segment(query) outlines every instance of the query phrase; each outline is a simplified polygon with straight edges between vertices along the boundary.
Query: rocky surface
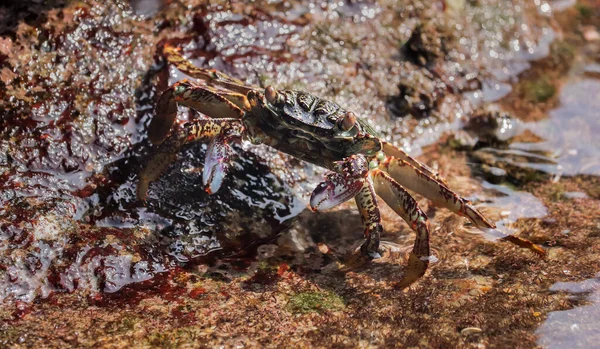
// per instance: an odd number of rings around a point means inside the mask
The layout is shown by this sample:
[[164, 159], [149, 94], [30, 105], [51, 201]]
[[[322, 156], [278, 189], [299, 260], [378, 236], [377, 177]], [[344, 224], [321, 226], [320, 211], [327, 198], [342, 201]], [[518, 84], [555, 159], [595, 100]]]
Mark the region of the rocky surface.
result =
[[[0, 345], [10, 347], [235, 347], [244, 346], [349, 347], [591, 347], [600, 337], [595, 325], [599, 319], [600, 223], [600, 146], [597, 139], [600, 84], [600, 6], [594, 1], [431, 1], [329, 2], [318, 5], [308, 2], [191, 2], [95, 1], [0, 4], [0, 320]], [[145, 134], [158, 92], [184, 75], [166, 68], [156, 49], [167, 40], [176, 41], [195, 64], [220, 70], [254, 84], [307, 90], [338, 102], [368, 120], [380, 134], [439, 170], [448, 180], [450, 186], [471, 199], [506, 232], [529, 238], [548, 250], [546, 260], [480, 233], [459, 218], [419, 200], [430, 217], [435, 261], [423, 279], [406, 289], [397, 288], [413, 238], [411, 230], [388, 207], [383, 208], [386, 244], [396, 252], [362, 267], [344, 265], [345, 255], [361, 243], [360, 217], [352, 203], [318, 214], [304, 210], [306, 194], [320, 177], [319, 171], [262, 147], [243, 145], [235, 169], [217, 195], [205, 194], [199, 176], [206, 145], [187, 146], [162, 178], [151, 186], [146, 204], [134, 198], [138, 172], [152, 150]], [[181, 121], [196, 116], [181, 108]]]

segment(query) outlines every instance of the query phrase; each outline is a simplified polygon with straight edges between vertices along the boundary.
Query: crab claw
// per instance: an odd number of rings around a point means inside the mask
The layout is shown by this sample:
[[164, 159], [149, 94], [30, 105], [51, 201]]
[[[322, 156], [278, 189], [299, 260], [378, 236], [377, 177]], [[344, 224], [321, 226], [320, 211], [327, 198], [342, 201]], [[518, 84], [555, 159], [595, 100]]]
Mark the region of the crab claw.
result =
[[313, 211], [329, 209], [351, 199], [356, 196], [362, 187], [364, 179], [350, 177], [337, 173], [330, 173], [326, 176], [326, 180], [318, 185], [313, 192], [310, 199], [310, 206]]
[[221, 133], [212, 139], [207, 151], [203, 171], [203, 183], [206, 187], [206, 191], [210, 194], [216, 193], [222, 184], [223, 180], [229, 169], [231, 157], [236, 153], [231, 144], [234, 143], [239, 142], [241, 139], [239, 135], [230, 135], [225, 133]]

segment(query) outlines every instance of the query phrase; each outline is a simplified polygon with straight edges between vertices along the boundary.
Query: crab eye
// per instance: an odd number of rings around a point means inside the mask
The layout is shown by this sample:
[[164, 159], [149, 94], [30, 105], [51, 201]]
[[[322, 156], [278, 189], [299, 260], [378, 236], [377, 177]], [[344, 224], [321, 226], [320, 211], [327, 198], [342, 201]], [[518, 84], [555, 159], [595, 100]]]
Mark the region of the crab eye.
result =
[[265, 96], [268, 102], [272, 104], [273, 104], [277, 103], [279, 98], [278, 96], [278, 92], [272, 86], [268, 86], [265, 90]]
[[180, 85], [175, 86], [174, 90], [174, 94], [176, 95], [180, 95], [183, 94], [186, 90], [186, 86], [179, 84]]
[[347, 112], [338, 122], [338, 127], [343, 131], [347, 131], [353, 128], [356, 122], [356, 118], [355, 114], [351, 112]]

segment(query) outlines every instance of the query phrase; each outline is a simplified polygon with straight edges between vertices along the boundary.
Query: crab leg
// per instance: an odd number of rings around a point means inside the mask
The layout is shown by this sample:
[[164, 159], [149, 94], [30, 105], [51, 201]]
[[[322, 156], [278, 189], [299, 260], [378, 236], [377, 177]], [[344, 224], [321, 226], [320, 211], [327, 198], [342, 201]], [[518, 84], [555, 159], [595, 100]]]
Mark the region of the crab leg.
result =
[[363, 186], [355, 197], [356, 203], [362, 218], [363, 225], [365, 229], [364, 233], [366, 240], [361, 247], [361, 252], [366, 256], [372, 259], [380, 257], [379, 250], [380, 236], [383, 231], [383, 228], [381, 224], [381, 217], [373, 184], [369, 178], [363, 181]]
[[386, 203], [389, 207], [393, 209], [399, 216], [403, 218], [416, 233], [416, 237], [412, 251], [410, 255], [406, 272], [399, 286], [404, 287], [409, 285], [423, 276], [427, 268], [430, 254], [429, 239], [429, 231], [427, 223], [427, 217], [424, 212], [420, 209], [415, 199], [391, 177], [386, 173], [378, 169], [374, 169], [372, 175], [375, 191]]
[[445, 184], [446, 184], [445, 180], [435, 171], [428, 166], [424, 164], [412, 157], [408, 154], [399, 148], [387, 142], [383, 141], [382, 144], [382, 149], [384, 153], [388, 156], [405, 161], [429, 176]]
[[[466, 217], [470, 220], [478, 227], [484, 229], [495, 229], [496, 225], [489, 221], [467, 200], [461, 197], [437, 179], [430, 176], [403, 160], [391, 157], [387, 157], [380, 165], [380, 169], [388, 173], [394, 179], [409, 189], [424, 196], [433, 202], [437, 206], [444, 207], [457, 214]], [[545, 251], [530, 241], [511, 235], [507, 235], [501, 239], [511, 242], [518, 246], [527, 248], [540, 256], [545, 256]]]
[[137, 193], [139, 199], [145, 199], [150, 183], [158, 178], [168, 167], [170, 163], [174, 161], [179, 150], [184, 144], [209, 139], [213, 139], [206, 156], [207, 157], [203, 174], [203, 178], [210, 191], [218, 189], [227, 168], [227, 163], [232, 152], [230, 142], [239, 140], [244, 130], [242, 122], [237, 119], [202, 119], [184, 124], [182, 130], [175, 130], [158, 148], [156, 153], [149, 161], [144, 169], [140, 172]]
[[363, 224], [366, 241], [361, 247], [361, 252], [370, 258], [375, 258], [379, 257], [378, 251], [381, 233], [383, 230], [381, 223], [381, 219], [373, 186], [368, 176], [368, 167], [366, 158], [362, 155], [354, 155], [342, 161], [335, 162], [333, 167], [337, 172], [333, 172], [328, 174], [325, 181], [319, 184], [312, 194], [310, 201], [311, 209], [315, 211], [327, 209], [342, 203], [354, 197], [361, 215]]
[[181, 55], [180, 49], [166, 44], [163, 49], [163, 53], [168, 62], [175, 65], [178, 69], [187, 75], [204, 81], [210, 85], [221, 87], [236, 92], [245, 96], [249, 91], [258, 89], [258, 87], [247, 86], [245, 83], [240, 80], [231, 77], [214, 69], [205, 69], [194, 66], [191, 62]]
[[228, 118], [239, 119], [244, 115], [244, 111], [231, 101], [206, 86], [199, 86], [191, 84], [189, 81], [184, 80], [175, 84], [163, 92], [158, 101], [156, 108], [156, 114], [149, 126], [148, 135], [153, 144], [159, 144], [163, 142], [175, 120], [177, 115], [177, 107], [178, 103], [191, 108], [209, 116], [216, 115], [223, 118]]
[[406, 161], [392, 157], [387, 157], [381, 164], [380, 168], [405, 187], [415, 192], [424, 196], [430, 200], [437, 206], [444, 207], [457, 214], [469, 218], [477, 227], [484, 228], [495, 228], [495, 225], [489, 221], [479, 212], [473, 207], [469, 201], [461, 197], [453, 191], [448, 188], [445, 184], [430, 176]]

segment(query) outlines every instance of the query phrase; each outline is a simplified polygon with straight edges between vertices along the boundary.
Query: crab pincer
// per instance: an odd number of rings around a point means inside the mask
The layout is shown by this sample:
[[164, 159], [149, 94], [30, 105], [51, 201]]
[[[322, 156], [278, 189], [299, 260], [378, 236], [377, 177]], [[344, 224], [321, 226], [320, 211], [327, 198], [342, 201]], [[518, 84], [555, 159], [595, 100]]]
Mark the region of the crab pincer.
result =
[[234, 132], [223, 132], [212, 139], [206, 153], [205, 161], [202, 175], [203, 183], [208, 194], [212, 194], [218, 191], [222, 184], [223, 180], [227, 173], [230, 167], [232, 156], [236, 153], [232, 146], [233, 143], [239, 143], [241, 140], [241, 135], [237, 134], [231, 134]]
[[313, 211], [324, 210], [334, 207], [355, 197], [361, 190], [368, 173], [366, 158], [362, 155], [350, 157], [343, 161], [338, 161], [334, 163], [334, 167], [338, 172], [330, 172], [326, 174], [325, 181], [321, 182], [314, 190], [310, 199], [310, 206]]

